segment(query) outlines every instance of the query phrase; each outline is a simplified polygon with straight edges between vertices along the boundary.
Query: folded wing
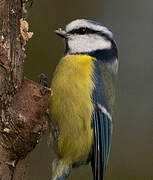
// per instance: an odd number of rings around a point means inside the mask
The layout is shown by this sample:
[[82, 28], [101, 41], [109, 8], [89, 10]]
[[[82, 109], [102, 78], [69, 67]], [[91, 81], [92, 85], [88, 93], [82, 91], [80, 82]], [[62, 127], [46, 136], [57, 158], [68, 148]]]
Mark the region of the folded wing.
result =
[[94, 180], [103, 180], [104, 176], [104, 172], [105, 172], [108, 161], [109, 154], [110, 150], [111, 141], [112, 133], [112, 122], [111, 117], [104, 107], [103, 107], [99, 104], [98, 104], [95, 109], [93, 116], [93, 122], [94, 140], [93, 150], [92, 163], [92, 167], [94, 178]]

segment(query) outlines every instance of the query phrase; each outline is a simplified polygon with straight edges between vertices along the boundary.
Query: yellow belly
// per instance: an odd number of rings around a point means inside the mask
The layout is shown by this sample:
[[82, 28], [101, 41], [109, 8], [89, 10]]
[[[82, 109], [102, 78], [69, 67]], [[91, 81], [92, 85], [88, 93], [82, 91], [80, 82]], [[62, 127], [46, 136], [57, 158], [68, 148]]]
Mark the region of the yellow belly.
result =
[[91, 77], [93, 70], [93, 60], [90, 56], [84, 55], [69, 55], [62, 58], [56, 69], [52, 82], [51, 87], [53, 91], [53, 95], [51, 98], [51, 114], [54, 119], [58, 124], [60, 133], [58, 139], [57, 150], [57, 154], [66, 161], [70, 163], [85, 161], [87, 158], [91, 149], [93, 137], [93, 133], [91, 127], [92, 118], [93, 106], [91, 98], [94, 85]]

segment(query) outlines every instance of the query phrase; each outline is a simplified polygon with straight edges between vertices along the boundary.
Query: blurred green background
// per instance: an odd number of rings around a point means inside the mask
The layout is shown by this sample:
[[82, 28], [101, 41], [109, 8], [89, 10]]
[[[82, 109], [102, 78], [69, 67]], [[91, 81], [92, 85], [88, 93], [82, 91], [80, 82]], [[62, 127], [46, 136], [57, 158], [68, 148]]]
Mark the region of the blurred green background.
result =
[[[119, 54], [120, 66], [118, 80], [118, 93], [116, 111], [114, 118], [114, 126], [113, 141], [108, 169], [104, 180], [153, 180], [153, 1], [151, 0], [143, 1], [145, 0], [79, 0], [75, 1], [69, 0], [62, 1], [48, 0], [34, 0], [34, 4], [30, 10], [28, 17], [30, 26], [30, 30], [34, 32], [33, 38], [28, 43], [27, 48], [27, 57], [25, 61], [25, 75], [34, 81], [38, 81], [38, 76], [42, 71], [48, 76], [50, 81], [56, 65], [63, 54], [64, 48], [61, 38], [57, 37], [53, 31], [57, 28], [65, 25], [74, 19], [85, 18], [99, 21], [112, 30], [115, 36], [119, 49]], [[30, 159], [27, 180], [48, 180], [51, 175], [51, 164], [53, 157], [52, 149], [47, 145], [48, 137], [48, 133], [46, 133], [41, 140], [40, 143], [30, 155]], [[69, 180], [86, 179], [92, 180], [91, 170], [88, 165], [75, 171], [69, 179]]]

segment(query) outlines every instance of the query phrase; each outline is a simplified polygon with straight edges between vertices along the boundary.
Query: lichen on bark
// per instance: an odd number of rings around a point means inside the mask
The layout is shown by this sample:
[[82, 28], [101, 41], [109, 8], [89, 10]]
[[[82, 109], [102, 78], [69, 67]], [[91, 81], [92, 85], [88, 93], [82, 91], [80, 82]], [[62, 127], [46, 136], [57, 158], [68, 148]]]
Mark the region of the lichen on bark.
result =
[[23, 15], [26, 11], [26, 5], [30, 2], [27, 0], [24, 1], [20, 0], [1, 0], [0, 3], [0, 180], [11, 180], [24, 179], [25, 169], [25, 160], [28, 154], [36, 145], [41, 136], [47, 127], [47, 122], [44, 118], [44, 114], [47, 108], [49, 99], [51, 93], [49, 89], [28, 79], [24, 77], [23, 72], [25, 53], [25, 47], [26, 43], [32, 36], [32, 32], [28, 32], [29, 28], [28, 24], [23, 17]]

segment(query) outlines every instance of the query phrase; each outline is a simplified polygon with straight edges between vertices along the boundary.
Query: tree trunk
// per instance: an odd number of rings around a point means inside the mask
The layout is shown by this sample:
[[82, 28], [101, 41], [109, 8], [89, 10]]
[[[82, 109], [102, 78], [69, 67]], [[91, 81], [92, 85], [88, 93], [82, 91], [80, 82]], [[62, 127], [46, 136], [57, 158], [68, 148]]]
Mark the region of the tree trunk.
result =
[[42, 134], [47, 128], [47, 122], [44, 118], [44, 114], [47, 108], [49, 100], [50, 94], [51, 94], [50, 89], [46, 88], [43, 86], [25, 78], [23, 75], [23, 67], [24, 63], [25, 51], [24, 47], [27, 41], [32, 35], [32, 33], [28, 32], [28, 24], [23, 18], [23, 14], [25, 13], [28, 0], [23, 1], [21, 0], [0, 0], [0, 180], [20, 180], [24, 179], [25, 170], [26, 164], [26, 159], [27, 155], [36, 145]]

